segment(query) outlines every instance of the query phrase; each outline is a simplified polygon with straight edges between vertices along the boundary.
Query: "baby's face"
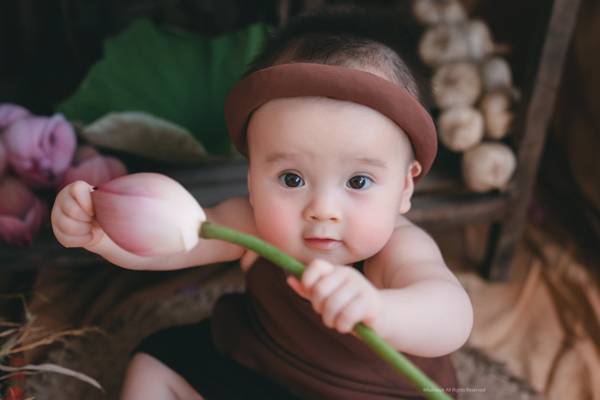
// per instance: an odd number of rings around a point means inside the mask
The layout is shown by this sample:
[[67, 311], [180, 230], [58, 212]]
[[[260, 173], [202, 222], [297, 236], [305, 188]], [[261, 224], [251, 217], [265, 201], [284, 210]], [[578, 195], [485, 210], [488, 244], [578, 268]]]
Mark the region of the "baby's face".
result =
[[248, 127], [248, 140], [250, 160], [249, 181], [250, 198], [259, 232], [262, 238], [306, 263], [316, 258], [321, 258], [337, 264], [347, 265], [370, 257], [377, 253], [390, 238], [400, 213], [407, 211], [410, 206], [408, 195], [404, 196], [407, 182], [410, 178], [409, 143], [404, 133], [393, 121], [366, 106], [331, 99], [306, 97], [271, 100], [254, 112]]

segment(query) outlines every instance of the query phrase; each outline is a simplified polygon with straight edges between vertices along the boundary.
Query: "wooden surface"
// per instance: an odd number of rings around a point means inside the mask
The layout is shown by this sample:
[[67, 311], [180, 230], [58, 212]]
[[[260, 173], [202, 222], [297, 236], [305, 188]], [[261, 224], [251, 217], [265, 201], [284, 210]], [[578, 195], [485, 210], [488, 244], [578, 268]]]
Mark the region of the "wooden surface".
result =
[[502, 224], [496, 224], [492, 227], [491, 240], [498, 241], [488, 255], [487, 270], [483, 270], [482, 274], [492, 280], [500, 281], [508, 279], [510, 274], [510, 264], [523, 233], [528, 203], [537, 176], [539, 164], [562, 72], [575, 24], [580, 0], [556, 0], [546, 3], [547, 22], [546, 28], [539, 33], [538, 40], [541, 44], [541, 54], [534, 58], [536, 63], [531, 81], [533, 84], [525, 94], [523, 101], [526, 106], [521, 108], [521, 113], [518, 117], [520, 131], [516, 132], [520, 141], [517, 146], [517, 170], [507, 206], [510, 211]]

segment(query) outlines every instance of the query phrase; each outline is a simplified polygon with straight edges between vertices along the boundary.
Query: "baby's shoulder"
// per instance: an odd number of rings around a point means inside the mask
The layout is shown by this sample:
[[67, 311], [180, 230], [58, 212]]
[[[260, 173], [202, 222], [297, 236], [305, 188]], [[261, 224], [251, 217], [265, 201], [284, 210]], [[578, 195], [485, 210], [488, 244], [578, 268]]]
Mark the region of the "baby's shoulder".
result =
[[379, 282], [382, 287], [387, 287], [386, 283], [392, 280], [394, 276], [400, 271], [406, 272], [423, 264], [437, 264], [445, 266], [442, 255], [437, 245], [432, 237], [421, 228], [414, 224], [404, 217], [400, 216], [389, 240], [380, 251], [365, 262], [365, 274], [370, 280]]
[[237, 197], [231, 198], [211, 208], [205, 209], [208, 220], [223, 226], [257, 236], [257, 231], [253, 209], [250, 203], [248, 196], [239, 196]]
[[396, 246], [398, 241], [406, 242], [433, 241], [430, 235], [424, 230], [420, 227], [416, 225], [409, 220], [403, 215], [399, 215], [396, 221], [393, 232], [386, 246]]
[[442, 260], [442, 255], [435, 241], [425, 230], [411, 222], [402, 215], [397, 222], [394, 230], [389, 240], [381, 251], [382, 255], [388, 257], [388, 259], [401, 261], [405, 263], [411, 262], [430, 261], [438, 261]]
[[[220, 225], [246, 233], [255, 236], [259, 236], [254, 217], [254, 212], [249, 200], [249, 196], [239, 196], [227, 200], [212, 208], [206, 210], [207, 214], [207, 219]], [[256, 261], [258, 255], [246, 249], [240, 259], [240, 263], [242, 270], [247, 271], [252, 264]]]

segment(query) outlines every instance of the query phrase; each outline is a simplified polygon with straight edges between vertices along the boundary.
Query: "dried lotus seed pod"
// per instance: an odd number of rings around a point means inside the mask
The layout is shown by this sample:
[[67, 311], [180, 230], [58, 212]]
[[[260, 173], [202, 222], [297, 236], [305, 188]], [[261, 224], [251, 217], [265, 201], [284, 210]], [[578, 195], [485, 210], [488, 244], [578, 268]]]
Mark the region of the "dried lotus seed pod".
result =
[[475, 19], [468, 22], [464, 27], [465, 34], [467, 38], [466, 40], [468, 44], [468, 54], [471, 59], [475, 60], [479, 60], [492, 53], [495, 47], [491, 33], [486, 23], [479, 19]]
[[481, 90], [481, 83], [478, 68], [472, 63], [465, 61], [444, 64], [437, 70], [432, 79], [432, 84], [435, 102], [440, 108], [445, 109], [460, 106], [469, 105], [473, 105], [479, 97]]
[[446, 62], [468, 59], [469, 51], [469, 45], [464, 30], [457, 26], [443, 24], [434, 26], [428, 29], [419, 42], [419, 50], [422, 60], [427, 64], [431, 66], [436, 66]]
[[462, 172], [463, 180], [466, 186], [473, 191], [481, 193], [496, 189], [501, 190], [505, 190], [516, 168], [516, 157], [512, 149], [503, 143], [493, 142], [485, 142], [472, 149], [465, 152], [462, 157]]
[[505, 137], [510, 133], [512, 122], [514, 118], [514, 113], [512, 109], [513, 102], [510, 88], [500, 87], [485, 93], [479, 105], [479, 108], [484, 118], [485, 128], [485, 137], [492, 139], [501, 139]]
[[446, 23], [453, 24], [465, 21], [467, 17], [466, 13], [460, 1], [456, 0], [413, 0], [412, 12], [418, 22], [424, 25], [434, 25], [442, 23]]
[[438, 120], [438, 128], [440, 141], [450, 150], [456, 152], [461, 152], [469, 149], [480, 143], [483, 137], [483, 118], [479, 111], [471, 107], [465, 106], [446, 110], [440, 116]]
[[510, 87], [512, 84], [512, 74], [511, 69], [507, 61], [501, 57], [491, 57], [483, 62], [481, 66], [481, 79], [484, 90], [490, 90], [499, 87]]

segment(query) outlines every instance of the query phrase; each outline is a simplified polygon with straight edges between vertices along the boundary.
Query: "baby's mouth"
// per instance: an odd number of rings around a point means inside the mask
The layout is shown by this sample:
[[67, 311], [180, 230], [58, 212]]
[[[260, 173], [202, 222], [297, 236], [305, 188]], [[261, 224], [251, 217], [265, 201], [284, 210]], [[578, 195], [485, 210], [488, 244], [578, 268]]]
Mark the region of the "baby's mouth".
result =
[[321, 250], [330, 250], [338, 247], [342, 243], [341, 241], [329, 238], [304, 238], [305, 243], [310, 247]]

